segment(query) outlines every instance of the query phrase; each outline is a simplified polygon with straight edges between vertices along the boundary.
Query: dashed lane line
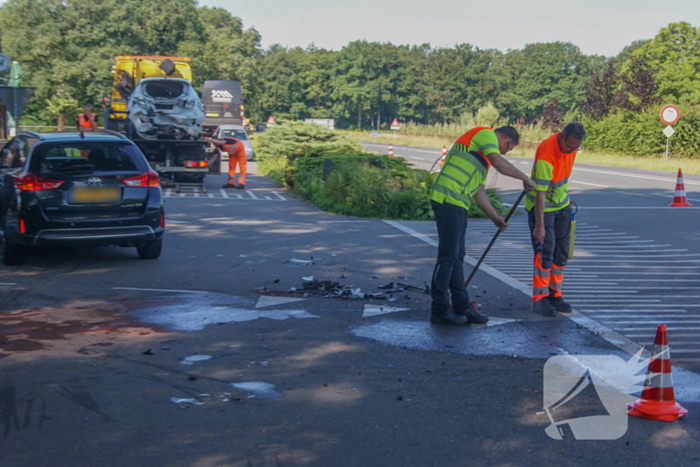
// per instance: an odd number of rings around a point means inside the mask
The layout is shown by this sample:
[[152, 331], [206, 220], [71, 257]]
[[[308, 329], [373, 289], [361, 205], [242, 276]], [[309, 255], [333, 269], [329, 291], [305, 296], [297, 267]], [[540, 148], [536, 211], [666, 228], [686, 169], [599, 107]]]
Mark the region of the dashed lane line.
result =
[[277, 202], [289, 200], [276, 191], [266, 192], [274, 196], [260, 194], [259, 196], [254, 193], [254, 190], [246, 190], [245, 195], [237, 193], [228, 193], [223, 189], [219, 189], [220, 196], [212, 193], [175, 193], [170, 189], [164, 190], [164, 197], [167, 198], [208, 199], [208, 200], [215, 199], [245, 200], [246, 201], [273, 201]]

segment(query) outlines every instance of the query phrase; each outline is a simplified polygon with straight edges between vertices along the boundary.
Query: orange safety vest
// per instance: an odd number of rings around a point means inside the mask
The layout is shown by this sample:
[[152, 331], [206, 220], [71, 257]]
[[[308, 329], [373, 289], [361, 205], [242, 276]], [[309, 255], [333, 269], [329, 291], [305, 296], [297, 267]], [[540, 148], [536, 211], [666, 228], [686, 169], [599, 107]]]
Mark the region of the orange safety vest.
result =
[[81, 131], [94, 131], [94, 128], [91, 120], [85, 117], [85, 114], [80, 114], [78, 117], [79, 126]]

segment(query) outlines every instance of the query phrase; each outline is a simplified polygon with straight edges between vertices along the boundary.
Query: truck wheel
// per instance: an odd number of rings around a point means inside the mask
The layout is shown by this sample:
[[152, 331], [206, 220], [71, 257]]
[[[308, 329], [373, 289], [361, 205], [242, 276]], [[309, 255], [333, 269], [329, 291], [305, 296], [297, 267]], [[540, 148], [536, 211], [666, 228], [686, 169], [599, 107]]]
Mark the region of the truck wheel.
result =
[[148, 242], [141, 247], [137, 247], [137, 251], [140, 259], [156, 259], [160, 256], [162, 248], [162, 238]]
[[3, 241], [3, 246], [2, 251], [3, 255], [2, 262], [5, 265], [18, 265], [22, 263], [26, 257], [26, 249], [19, 245], [12, 245], [5, 237], [5, 241]]

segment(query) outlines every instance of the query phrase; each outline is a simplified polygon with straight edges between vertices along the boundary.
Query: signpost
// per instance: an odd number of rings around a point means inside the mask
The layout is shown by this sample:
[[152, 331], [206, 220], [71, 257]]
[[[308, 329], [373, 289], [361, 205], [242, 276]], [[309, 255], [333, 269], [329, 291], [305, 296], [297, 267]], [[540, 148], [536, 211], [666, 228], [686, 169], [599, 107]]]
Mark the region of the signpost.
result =
[[268, 127], [269, 126], [276, 125], [277, 123], [273, 116], [271, 114], [266, 123]]
[[660, 115], [661, 121], [668, 126], [663, 130], [664, 135], [667, 137], [667, 141], [665, 158], [666, 162], [668, 161], [669, 151], [669, 145], [670, 137], [676, 132], [671, 125], [675, 124], [679, 119], [680, 115], [679, 110], [676, 106], [672, 105], [667, 105], [662, 108]]
[[390, 126], [391, 131], [392, 130], [399, 130], [400, 128], [400, 126], [398, 121], [395, 117]]

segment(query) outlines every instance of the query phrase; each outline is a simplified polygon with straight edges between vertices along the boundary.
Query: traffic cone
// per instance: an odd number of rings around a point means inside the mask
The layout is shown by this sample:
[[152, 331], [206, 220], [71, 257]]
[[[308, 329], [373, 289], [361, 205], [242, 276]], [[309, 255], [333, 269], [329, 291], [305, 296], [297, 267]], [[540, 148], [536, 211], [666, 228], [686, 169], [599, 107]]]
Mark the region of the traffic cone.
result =
[[673, 203], [672, 203], [667, 206], [674, 207], [689, 207], [693, 204], [689, 204], [687, 200], [682, 173], [681, 169], [679, 167], [676, 186], [674, 199]]
[[687, 410], [675, 402], [670, 355], [667, 336], [667, 330], [665, 325], [658, 325], [653, 351], [649, 366], [643, 391], [640, 400], [632, 404], [628, 404], [628, 414], [637, 417], [670, 422], [675, 420], [687, 414]]
[[442, 156], [439, 162], [439, 166], [441, 169], [444, 164], [446, 157], [447, 154], [446, 145], [443, 145], [442, 154]]
[[388, 156], [389, 157], [394, 157], [393, 149], [392, 147], [392, 143], [389, 143]]

